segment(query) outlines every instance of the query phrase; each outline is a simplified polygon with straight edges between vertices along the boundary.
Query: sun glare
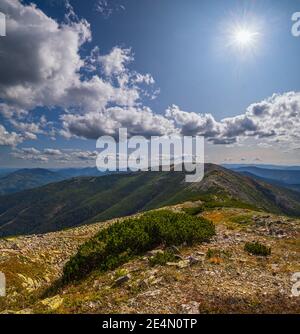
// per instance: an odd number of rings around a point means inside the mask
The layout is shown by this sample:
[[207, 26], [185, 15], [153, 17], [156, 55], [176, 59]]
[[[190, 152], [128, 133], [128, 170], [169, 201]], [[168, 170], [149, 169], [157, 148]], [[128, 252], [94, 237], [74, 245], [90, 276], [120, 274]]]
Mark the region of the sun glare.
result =
[[244, 46], [251, 44], [254, 40], [254, 37], [256, 34], [248, 30], [244, 30], [243, 29], [236, 31], [234, 36], [236, 43], [237, 43]]
[[259, 33], [253, 29], [249, 28], [241, 27], [237, 27], [236, 29], [235, 27], [231, 33], [231, 45], [238, 49], [245, 51], [249, 49], [255, 49], [257, 46], [258, 39], [259, 37]]

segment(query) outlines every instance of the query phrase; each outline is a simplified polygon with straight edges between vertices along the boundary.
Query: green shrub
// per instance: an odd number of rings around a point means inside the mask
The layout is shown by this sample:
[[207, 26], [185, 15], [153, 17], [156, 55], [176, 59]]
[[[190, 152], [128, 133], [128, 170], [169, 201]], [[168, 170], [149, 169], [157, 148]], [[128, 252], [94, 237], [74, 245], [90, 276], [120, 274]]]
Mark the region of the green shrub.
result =
[[169, 250], [165, 251], [164, 252], [155, 254], [153, 257], [149, 258], [149, 262], [150, 266], [157, 266], [155, 265], [164, 266], [169, 262], [176, 262], [177, 260], [177, 259], [173, 252]]
[[176, 213], [166, 210], [161, 210], [147, 213], [137, 218], [130, 218], [124, 221], [120, 221], [101, 231], [97, 235], [80, 247], [77, 254], [71, 258], [64, 268], [63, 281], [65, 283], [78, 280], [83, 278], [91, 272], [95, 270], [105, 271], [117, 268], [120, 265], [128, 261], [133, 257], [141, 254], [163, 244], [167, 246], [200, 243], [209, 240], [215, 233], [214, 225], [209, 221], [203, 218], [191, 216], [185, 213]]
[[195, 216], [203, 212], [204, 208], [201, 206], [199, 206], [197, 207], [184, 208], [183, 210], [184, 212], [190, 215]]
[[258, 242], [254, 242], [256, 243], [246, 243], [244, 249], [247, 252], [253, 255], [262, 256], [267, 256], [271, 255], [271, 248], [269, 248], [262, 244]]

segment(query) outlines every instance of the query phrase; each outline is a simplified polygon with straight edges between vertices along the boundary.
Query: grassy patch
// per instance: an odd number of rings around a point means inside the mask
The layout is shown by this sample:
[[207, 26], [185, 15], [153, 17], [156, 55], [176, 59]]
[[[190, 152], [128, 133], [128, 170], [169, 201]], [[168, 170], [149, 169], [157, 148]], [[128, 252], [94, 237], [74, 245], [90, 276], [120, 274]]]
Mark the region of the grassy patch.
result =
[[[197, 201], [201, 200], [202, 204], [196, 206], [183, 208], [184, 212], [192, 216], [196, 216], [202, 213], [210, 211], [221, 208], [233, 208], [245, 210], [253, 210], [260, 211], [252, 205], [248, 204], [232, 198], [225, 194], [219, 195], [221, 194], [206, 194], [198, 196]], [[229, 222], [240, 225], [245, 224], [250, 224], [251, 222], [252, 215], [248, 215], [243, 215], [231, 217]]]
[[227, 251], [225, 251], [217, 249], [208, 249], [206, 255], [207, 258], [209, 259], [217, 257], [220, 258], [228, 258], [232, 255]]
[[250, 209], [256, 209], [256, 207], [252, 205], [244, 203], [240, 201], [230, 198], [224, 198], [223, 200], [219, 199], [214, 199], [205, 203], [205, 208], [208, 209], [212, 209], [221, 207], [224, 208], [231, 208]]
[[253, 215], [251, 214], [246, 214], [242, 215], [238, 215], [230, 218], [230, 221], [233, 223], [241, 225], [249, 225], [253, 223]]
[[124, 221], [117, 223], [102, 231], [97, 235], [79, 248], [78, 252], [66, 265], [64, 269], [63, 282], [66, 283], [79, 280], [85, 277], [91, 272], [95, 270], [105, 271], [114, 269], [133, 258], [162, 244], [168, 246], [186, 243], [190, 245], [207, 241], [215, 234], [215, 229], [213, 224], [204, 218], [191, 216], [185, 213], [176, 213], [166, 210], [147, 213], [137, 218], [130, 218]]
[[256, 243], [246, 243], [244, 249], [247, 252], [253, 255], [260, 256], [267, 256], [271, 255], [271, 248], [269, 248], [266, 246], [258, 242], [254, 242]]

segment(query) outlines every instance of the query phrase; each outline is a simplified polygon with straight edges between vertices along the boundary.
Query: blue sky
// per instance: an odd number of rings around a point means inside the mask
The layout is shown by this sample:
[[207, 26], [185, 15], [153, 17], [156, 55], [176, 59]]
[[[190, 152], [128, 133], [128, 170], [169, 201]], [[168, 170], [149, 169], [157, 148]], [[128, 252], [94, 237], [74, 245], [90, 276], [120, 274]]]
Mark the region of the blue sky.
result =
[[[9, 70], [9, 65], [0, 67], [0, 81], [2, 109], [0, 116], [3, 137], [0, 153], [2, 167], [87, 165], [94, 163], [95, 140], [98, 135], [113, 134], [118, 126], [126, 124], [132, 129], [131, 134], [155, 135], [176, 132], [192, 135], [204, 135], [207, 140], [206, 153], [208, 161], [219, 163], [227, 162], [299, 164], [300, 141], [296, 131], [300, 112], [300, 84], [299, 69], [300, 39], [291, 35], [292, 13], [300, 11], [300, 2], [296, 0], [279, 1], [193, 0], [86, 0], [72, 0], [68, 2], [60, 0], [32, 1], [0, 0], [0, 10], [9, 16], [7, 36], [0, 39], [0, 57], [7, 62], [11, 52], [13, 60], [18, 63], [23, 61], [25, 69], [21, 66]], [[257, 41], [241, 50], [239, 45], [232, 45], [231, 38], [240, 27], [257, 33]], [[25, 33], [23, 39], [34, 40], [31, 51], [25, 41], [18, 46], [18, 31]], [[74, 38], [86, 33], [81, 42], [75, 43]], [[28, 11], [27, 17], [18, 15], [25, 7]], [[17, 29], [10, 24], [14, 19], [19, 25]], [[59, 87], [68, 92], [60, 97]], [[61, 75], [55, 71], [61, 67], [65, 69]], [[30, 31], [30, 20], [36, 23]], [[32, 2], [36, 4], [36, 8], [28, 6]], [[64, 46], [58, 46], [59, 41], [64, 41]], [[97, 75], [98, 82], [90, 80]], [[67, 69], [65, 64], [74, 64]], [[17, 4], [13, 9], [11, 3]]]
[[[92, 24], [93, 42], [88, 46], [88, 50], [98, 45], [103, 53], [107, 53], [115, 46], [131, 47], [135, 55], [135, 60], [131, 67], [140, 72], [151, 73], [161, 91], [153, 106], [158, 111], [163, 111], [171, 104], [178, 104], [185, 110], [214, 113], [215, 117], [219, 119], [228, 116], [240, 114], [249, 104], [263, 99], [275, 93], [282, 93], [293, 90], [300, 90], [300, 80], [297, 69], [299, 69], [300, 42], [291, 35], [291, 14], [300, 10], [300, 2], [276, 0], [263, 1], [219, 0], [206, 1], [192, 0], [133, 0], [113, 1], [124, 6], [126, 10], [117, 10], [109, 18], [103, 17], [95, 12], [95, 0], [76, 0], [71, 2], [76, 12]], [[245, 12], [251, 17], [255, 16], [264, 23], [262, 47], [257, 57], [246, 62], [241, 60], [230, 52], [222, 50], [222, 28], [230, 22], [232, 17], [243, 18]], [[61, 6], [48, 6], [44, 3], [52, 4], [56, 1], [34, 1], [52, 17], [61, 17], [65, 9]], [[215, 98], [218, 93], [219, 99]]]

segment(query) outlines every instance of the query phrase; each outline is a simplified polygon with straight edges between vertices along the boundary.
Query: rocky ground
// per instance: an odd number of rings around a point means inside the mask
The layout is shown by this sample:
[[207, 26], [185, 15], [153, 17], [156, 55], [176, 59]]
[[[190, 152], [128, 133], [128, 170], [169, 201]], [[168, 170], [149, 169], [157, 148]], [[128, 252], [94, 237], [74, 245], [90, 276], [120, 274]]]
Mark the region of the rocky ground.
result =
[[[210, 243], [189, 247], [183, 246], [175, 250], [179, 261], [162, 266], [150, 267], [148, 258], [163, 250], [158, 249], [135, 259], [112, 272], [92, 274], [86, 279], [76, 285], [71, 285], [57, 290], [52, 289], [50, 294], [45, 293], [61, 275], [64, 264], [75, 253], [78, 246], [113, 221], [48, 234], [4, 239], [0, 239], [0, 271], [6, 275], [7, 283], [7, 297], [0, 297], [0, 313], [300, 313], [300, 297], [292, 296], [292, 275], [300, 270], [300, 222], [296, 220], [243, 209], [222, 208], [206, 211], [202, 215], [216, 223], [217, 234]], [[272, 254], [268, 257], [259, 257], [250, 255], [244, 251], [245, 242], [258, 241], [272, 248]], [[179, 211], [184, 207], [197, 204], [186, 203], [172, 208]]]

